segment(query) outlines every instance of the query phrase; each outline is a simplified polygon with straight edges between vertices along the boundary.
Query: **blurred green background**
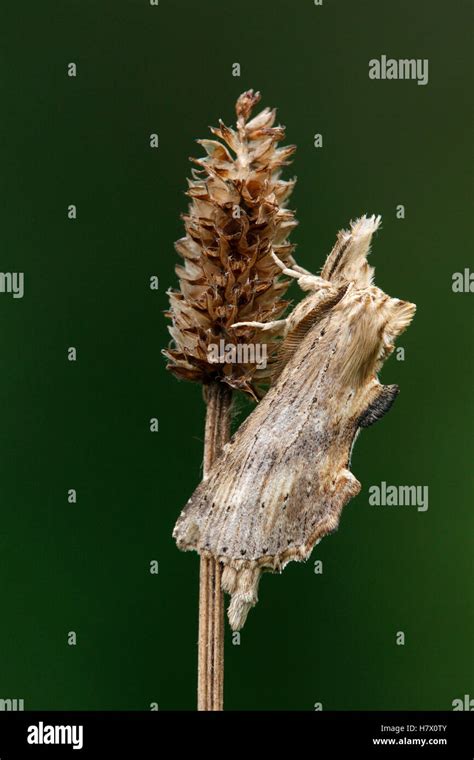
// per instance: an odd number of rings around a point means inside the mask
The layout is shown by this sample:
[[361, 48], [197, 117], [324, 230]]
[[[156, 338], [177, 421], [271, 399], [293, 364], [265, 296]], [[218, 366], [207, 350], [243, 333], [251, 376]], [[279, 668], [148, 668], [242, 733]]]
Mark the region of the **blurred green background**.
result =
[[[389, 359], [381, 380], [401, 385], [400, 399], [385, 420], [360, 435], [351, 465], [364, 490], [345, 509], [339, 531], [319, 544], [307, 565], [291, 564], [281, 576], [264, 576], [258, 606], [251, 612], [237, 647], [226, 630], [225, 704], [227, 709], [328, 709], [451, 709], [452, 700], [474, 692], [472, 446], [473, 294], [451, 292], [452, 273], [469, 267], [471, 242], [471, 110], [470, 3], [361, 0], [292, 1], [160, 0], [156, 8], [148, 0], [11, 2], [2, 6], [0, 39], [1, 145], [0, 231], [1, 271], [25, 272], [24, 299], [0, 293], [0, 510], [0, 575], [2, 610], [0, 633], [0, 698], [24, 698], [26, 709], [150, 709], [195, 709], [198, 558], [178, 551], [170, 535], [178, 513], [200, 479], [204, 412], [200, 387], [177, 382], [164, 368], [166, 288], [176, 284], [173, 241], [181, 236], [189, 155], [202, 155], [194, 139], [208, 136], [208, 124], [233, 123], [235, 97], [250, 87], [262, 91], [262, 105], [275, 106], [298, 153], [286, 175], [299, 177], [292, 200], [300, 225], [293, 235], [300, 265], [318, 271], [340, 228], [364, 212], [383, 214], [383, 226], [372, 247], [377, 283], [389, 293], [418, 303], [416, 319], [399, 342], [405, 349], [405, 362]], [[429, 83], [369, 80], [368, 61], [383, 54], [397, 58], [429, 58]], [[429, 509], [369, 506], [368, 487], [383, 480], [394, 485], [429, 485]], [[67, 220], [67, 205], [77, 204], [78, 219]], [[150, 275], [160, 276], [159, 292], [149, 290]], [[67, 347], [77, 347], [78, 361], [67, 362]], [[313, 134], [323, 133], [323, 149], [313, 148]], [[150, 417], [159, 418], [160, 433], [149, 432]], [[159, 133], [159, 150], [148, 147], [152, 132]], [[77, 505], [66, 501], [69, 488], [77, 488]], [[405, 631], [406, 646], [396, 646], [396, 631]], [[66, 76], [69, 62], [77, 63], [77, 78]], [[396, 205], [405, 204], [406, 219], [396, 219]], [[150, 575], [149, 562], [159, 560], [159, 575]], [[66, 644], [69, 630], [77, 633], [76, 647]], [[323, 575], [314, 574], [315, 559], [323, 560]], [[241, 78], [232, 77], [232, 63], [241, 64]], [[241, 419], [250, 407], [241, 401]]]

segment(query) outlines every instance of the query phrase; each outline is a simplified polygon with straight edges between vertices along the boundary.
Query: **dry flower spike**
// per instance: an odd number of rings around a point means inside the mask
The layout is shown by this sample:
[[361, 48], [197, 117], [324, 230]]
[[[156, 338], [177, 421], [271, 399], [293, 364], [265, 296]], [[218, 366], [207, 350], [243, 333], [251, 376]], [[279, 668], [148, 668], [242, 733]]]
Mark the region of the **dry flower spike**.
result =
[[[261, 95], [250, 90], [239, 97], [236, 106], [237, 122], [235, 130], [219, 122], [219, 127], [210, 129], [219, 140], [197, 140], [207, 153], [204, 158], [192, 159], [198, 168], [193, 170], [187, 193], [191, 200], [187, 214], [183, 216], [186, 235], [174, 244], [184, 263], [176, 268], [180, 285], [179, 290], [169, 290], [172, 346], [164, 351], [169, 361], [168, 367], [177, 377], [204, 383], [218, 381], [255, 396], [262, 395], [262, 388], [270, 379], [273, 358], [278, 346], [278, 339], [269, 331], [262, 332], [253, 327], [244, 326], [235, 331], [231, 329], [235, 322], [269, 322], [278, 318], [289, 305], [284, 296], [290, 281], [281, 277], [281, 270], [272, 257], [273, 252], [287, 265], [295, 264], [292, 255], [294, 246], [288, 242], [289, 233], [297, 224], [292, 211], [284, 207], [296, 180], [283, 181], [280, 176], [282, 169], [288, 162], [296, 146], [277, 147], [285, 134], [283, 126], [275, 126], [276, 110], [267, 108], [248, 120]], [[258, 342], [267, 344], [267, 367], [246, 361], [236, 364], [209, 362], [210, 347], [220, 347], [222, 339], [226, 345], [247, 345]]]

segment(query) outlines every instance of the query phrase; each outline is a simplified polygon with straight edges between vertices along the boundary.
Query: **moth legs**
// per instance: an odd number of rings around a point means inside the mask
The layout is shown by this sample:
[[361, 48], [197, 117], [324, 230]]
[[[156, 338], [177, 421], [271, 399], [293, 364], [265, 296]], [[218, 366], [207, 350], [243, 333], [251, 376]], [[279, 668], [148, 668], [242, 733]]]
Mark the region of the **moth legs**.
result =
[[298, 265], [295, 265], [291, 268], [287, 267], [272, 251], [272, 258], [282, 271], [282, 273], [297, 280], [298, 284], [303, 291], [311, 291], [316, 292], [323, 286], [327, 286], [328, 283], [322, 278], [311, 273]]
[[[299, 304], [287, 318], [266, 322], [251, 321], [247, 322], [244, 321], [233, 324], [231, 328], [246, 327], [251, 327], [266, 332], [270, 333], [270, 335], [285, 337], [291, 327], [293, 327], [306, 313], [308, 309], [312, 307], [313, 303], [308, 303], [310, 296]], [[286, 266], [272, 251], [272, 258], [284, 274], [296, 280], [300, 288], [311, 293], [318, 293], [331, 289], [330, 283], [326, 280], [309, 272], [309, 271], [295, 264], [291, 268]]]
[[287, 323], [287, 319], [280, 319], [267, 322], [247, 321], [238, 322], [231, 325], [231, 329], [241, 327], [250, 327], [258, 329], [262, 331], [268, 332], [273, 335], [283, 334], [285, 331]]

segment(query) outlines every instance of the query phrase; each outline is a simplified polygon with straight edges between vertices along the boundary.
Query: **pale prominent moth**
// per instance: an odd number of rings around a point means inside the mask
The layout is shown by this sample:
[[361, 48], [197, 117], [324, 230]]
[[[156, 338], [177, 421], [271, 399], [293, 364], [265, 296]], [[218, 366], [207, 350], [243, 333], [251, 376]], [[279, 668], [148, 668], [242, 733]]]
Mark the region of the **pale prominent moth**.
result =
[[297, 267], [280, 266], [286, 276], [295, 278], [302, 289], [310, 293], [285, 320], [251, 325], [283, 336], [271, 389], [233, 436], [203, 482], [196, 489], [178, 519], [173, 534], [180, 548], [210, 555], [223, 564], [222, 588], [232, 596], [228, 614], [231, 627], [236, 631], [243, 626], [250, 608], [257, 602], [258, 584], [262, 571], [281, 571], [290, 560], [306, 560], [319, 539], [337, 528], [343, 506], [360, 491], [361, 485], [350, 471], [351, 450], [359, 430], [381, 418], [391, 406], [399, 390], [396, 385], [381, 385], [376, 374], [394, 348], [393, 341], [411, 323], [416, 305], [389, 296], [372, 284], [373, 270], [366, 261], [371, 239], [380, 223], [380, 216], [358, 219], [348, 231], [341, 231], [319, 277]]

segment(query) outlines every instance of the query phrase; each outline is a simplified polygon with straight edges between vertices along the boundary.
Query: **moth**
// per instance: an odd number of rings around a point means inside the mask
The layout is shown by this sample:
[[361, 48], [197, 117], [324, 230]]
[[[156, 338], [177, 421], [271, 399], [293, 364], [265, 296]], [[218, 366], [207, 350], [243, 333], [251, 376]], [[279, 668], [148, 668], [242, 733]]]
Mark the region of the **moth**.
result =
[[205, 479], [198, 486], [178, 518], [173, 534], [179, 548], [212, 556], [223, 564], [222, 588], [232, 596], [227, 615], [233, 631], [243, 627], [249, 610], [256, 603], [261, 572], [280, 572], [290, 560], [305, 561], [321, 538], [337, 528], [343, 506], [360, 491], [361, 485], [350, 470], [351, 451], [360, 429], [372, 425], [390, 409], [398, 393], [398, 385], [381, 385], [376, 374], [394, 348], [394, 340], [411, 323], [416, 305], [389, 296], [373, 284], [373, 268], [366, 262], [372, 237], [380, 224], [381, 216], [364, 216], [339, 233], [334, 247], [328, 257], [319, 277], [295, 265], [286, 266], [273, 256], [285, 275], [294, 278], [307, 295], [286, 318], [267, 323], [235, 323], [234, 329], [251, 326], [282, 337], [273, 373], [272, 387], [226, 445]]

